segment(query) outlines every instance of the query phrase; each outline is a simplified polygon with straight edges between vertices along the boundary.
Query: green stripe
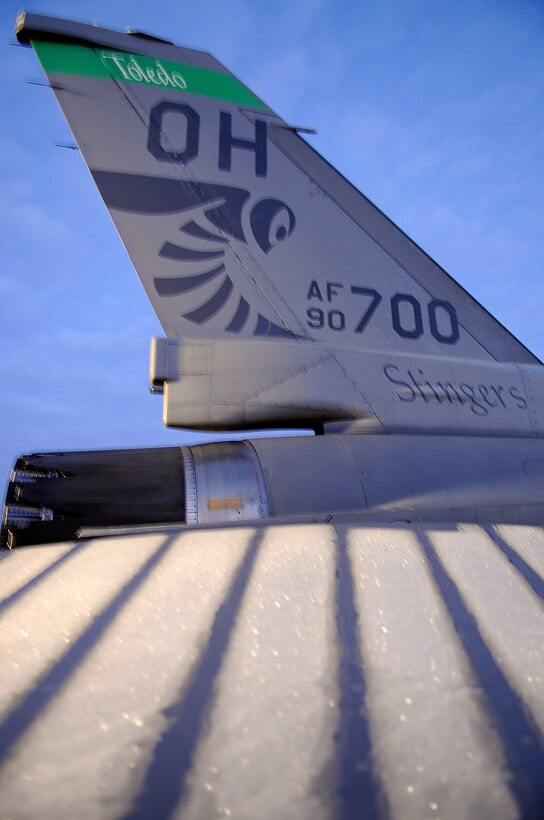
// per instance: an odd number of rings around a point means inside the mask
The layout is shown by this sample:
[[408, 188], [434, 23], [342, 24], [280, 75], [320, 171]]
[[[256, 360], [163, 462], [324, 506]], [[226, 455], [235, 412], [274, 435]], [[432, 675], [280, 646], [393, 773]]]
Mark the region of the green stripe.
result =
[[259, 108], [264, 108], [263, 103], [246, 89], [231, 75], [128, 52], [97, 47], [95, 48], [50, 42], [33, 40], [32, 42], [45, 73], [71, 74], [132, 83], [147, 87], [201, 95]]

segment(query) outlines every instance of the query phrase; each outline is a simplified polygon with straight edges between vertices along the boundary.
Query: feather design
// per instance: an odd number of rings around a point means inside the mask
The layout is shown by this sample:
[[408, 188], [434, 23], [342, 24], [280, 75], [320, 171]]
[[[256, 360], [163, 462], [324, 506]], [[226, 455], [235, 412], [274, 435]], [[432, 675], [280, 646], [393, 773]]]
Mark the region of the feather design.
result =
[[[230, 333], [239, 333], [246, 327], [252, 307], [237, 291], [224, 263], [229, 238], [248, 244], [242, 222], [242, 213], [251, 198], [248, 190], [231, 186], [93, 169], [92, 174], [108, 208], [133, 213], [154, 215], [189, 212], [187, 221], [181, 223], [180, 230], [184, 238], [201, 240], [206, 244], [199, 250], [176, 242], [164, 241], [158, 252], [159, 257], [183, 263], [204, 263], [205, 270], [173, 277], [155, 276], [153, 282], [160, 297], [170, 298], [197, 290], [217, 279], [218, 286], [210, 296], [207, 287], [205, 300], [195, 308], [181, 314], [183, 318], [200, 326], [209, 321], [231, 301], [233, 306], [233, 314], [223, 330]], [[259, 200], [251, 209], [249, 222], [254, 240], [264, 253], [268, 254], [276, 244], [288, 238], [295, 228], [296, 220], [292, 210], [279, 199], [266, 198]], [[295, 333], [257, 312], [253, 336], [265, 336], [299, 338]], [[200, 225], [194, 217], [194, 209], [200, 209], [209, 226]]]

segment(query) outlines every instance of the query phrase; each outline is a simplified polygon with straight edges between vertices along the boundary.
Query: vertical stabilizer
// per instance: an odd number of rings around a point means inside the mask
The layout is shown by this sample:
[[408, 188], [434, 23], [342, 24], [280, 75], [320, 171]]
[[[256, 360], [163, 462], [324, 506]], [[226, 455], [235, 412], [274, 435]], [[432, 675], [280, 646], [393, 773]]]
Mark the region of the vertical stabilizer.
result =
[[[243, 346], [244, 392], [219, 402], [230, 407], [266, 395], [265, 406], [293, 407], [289, 419], [312, 408], [325, 419], [365, 416], [376, 392], [389, 391], [394, 380], [386, 378], [382, 386], [368, 385], [369, 373], [393, 365], [388, 373], [425, 372], [427, 359], [458, 362], [455, 379], [463, 384], [463, 363], [534, 365], [540, 362], [461, 287], [259, 99], [211, 55], [162, 41], [28, 14], [19, 21], [18, 38], [32, 42], [87, 163], [168, 338], [219, 346], [235, 341]], [[210, 347], [208, 371], [190, 361], [181, 372], [205, 376], [208, 389], [192, 396], [193, 411], [213, 427], [223, 417], [212, 380], [222, 377]], [[345, 382], [345, 398], [336, 406], [337, 388], [306, 375], [324, 361], [330, 385]], [[288, 419], [283, 411], [262, 415], [264, 424]], [[263, 362], [270, 364], [273, 382], [261, 384]], [[305, 390], [302, 397], [299, 360], [303, 360]], [[310, 346], [292, 359], [287, 351]], [[244, 412], [234, 426], [249, 423]]]

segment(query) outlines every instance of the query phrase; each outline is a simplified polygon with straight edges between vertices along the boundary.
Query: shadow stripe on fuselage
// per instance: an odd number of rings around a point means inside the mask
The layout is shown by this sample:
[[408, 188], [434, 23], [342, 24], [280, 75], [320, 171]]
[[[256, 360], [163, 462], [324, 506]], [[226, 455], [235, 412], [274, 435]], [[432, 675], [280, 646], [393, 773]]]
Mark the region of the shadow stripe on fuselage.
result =
[[7, 609], [21, 599], [35, 587], [47, 578], [75, 555], [88, 546], [89, 541], [81, 541], [69, 549], [58, 558], [23, 585], [0, 601], [0, 616]]
[[179, 699], [164, 712], [169, 721], [169, 725], [156, 746], [140, 792], [136, 798], [132, 808], [125, 816], [125, 820], [132, 820], [148, 818], [170, 818], [178, 805], [188, 794], [187, 777], [192, 768], [195, 753], [206, 725], [206, 721], [214, 702], [215, 688], [252, 573], [262, 538], [262, 533], [257, 533], [246, 551], [225, 599], [216, 612], [209, 639]]
[[525, 818], [539, 817], [544, 801], [544, 782], [542, 775], [544, 768], [544, 743], [538, 728], [526, 711], [520, 697], [511, 686], [504, 673], [494, 658], [481, 633], [475, 618], [466, 606], [459, 590], [444, 567], [426, 533], [416, 531], [417, 536], [433, 576], [446, 606], [454, 627], [462, 643], [480, 691], [484, 696], [490, 722], [502, 741], [506, 763], [512, 774], [509, 785], [518, 802], [521, 816]]
[[355, 601], [353, 573], [347, 545], [344, 535], [337, 532], [337, 556], [335, 601], [339, 656], [338, 682], [339, 688], [339, 708], [338, 723], [334, 738], [339, 768], [339, 777], [337, 786], [338, 820], [358, 820], [362, 817], [373, 818], [387, 816], [386, 799], [373, 766], [372, 742], [365, 701], [367, 689], [360, 649], [359, 635], [360, 623]]
[[544, 581], [511, 546], [497, 533], [495, 528], [491, 525], [482, 526], [493, 542], [506, 556], [509, 561], [536, 593], [542, 598], [544, 598]]
[[175, 540], [176, 536], [169, 536], [134, 575], [130, 579], [108, 605], [100, 613], [82, 635], [74, 642], [63, 656], [52, 665], [35, 686], [10, 713], [0, 725], [0, 765], [4, 762], [13, 747], [31, 726], [54, 697], [58, 696], [62, 689], [89, 653], [102, 637], [115, 618], [159, 563]]

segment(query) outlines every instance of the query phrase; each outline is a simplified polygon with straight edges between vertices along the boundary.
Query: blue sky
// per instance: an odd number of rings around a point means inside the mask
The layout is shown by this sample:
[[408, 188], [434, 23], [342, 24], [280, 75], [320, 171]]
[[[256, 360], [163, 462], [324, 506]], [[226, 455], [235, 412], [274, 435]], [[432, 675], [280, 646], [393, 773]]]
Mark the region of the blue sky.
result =
[[[34, 1], [31, 10], [119, 29], [129, 26], [161, 34], [179, 43], [211, 51], [288, 121], [317, 128], [312, 144], [540, 357], [544, 356], [544, 5], [540, 0], [362, 0], [350, 3], [345, 0], [242, 0], [151, 4], [137, 0]], [[55, 140], [70, 140], [70, 134], [51, 91], [24, 80], [43, 76], [33, 51], [10, 46], [18, 7], [7, 0], [0, 9], [3, 126], [0, 132], [1, 343], [0, 440], [0, 483], [5, 479], [16, 454], [35, 451], [176, 444], [204, 438], [162, 427], [162, 400], [147, 393], [149, 339], [163, 334], [78, 152], [52, 147]]]

